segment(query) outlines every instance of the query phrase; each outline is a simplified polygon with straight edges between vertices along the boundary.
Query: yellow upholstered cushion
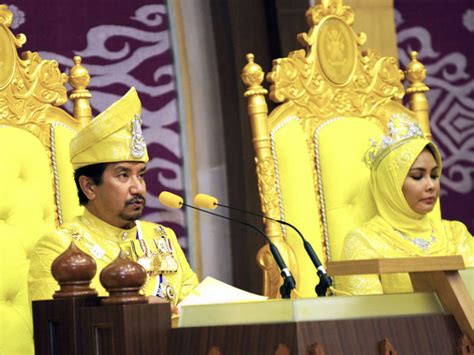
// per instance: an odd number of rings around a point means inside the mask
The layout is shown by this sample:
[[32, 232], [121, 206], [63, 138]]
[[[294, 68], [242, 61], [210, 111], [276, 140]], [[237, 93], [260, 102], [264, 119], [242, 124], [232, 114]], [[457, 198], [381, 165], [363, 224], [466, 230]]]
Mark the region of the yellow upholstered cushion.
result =
[[0, 175], [0, 242], [2, 246], [0, 252], [0, 354], [33, 354], [33, 336], [30, 304], [28, 299], [27, 284], [27, 279], [29, 264], [28, 256], [39, 237], [55, 227], [52, 182], [47, 154], [38, 139], [26, 131], [17, 128], [1, 126], [0, 131], [0, 139], [2, 146], [0, 153], [0, 164], [2, 171]]
[[69, 148], [71, 139], [76, 135], [75, 131], [61, 123], [55, 122], [52, 126], [52, 131], [54, 134], [52, 141], [53, 160], [55, 164], [54, 168], [55, 172], [54, 181], [56, 185], [56, 204], [60, 206], [57, 213], [60, 217], [60, 224], [70, 222], [75, 216], [82, 215], [83, 209], [79, 204], [77, 189], [73, 178], [74, 174], [73, 168], [70, 159]]
[[[272, 144], [278, 183], [282, 219], [296, 226], [311, 244], [323, 263], [324, 261], [316, 196], [313, 178], [313, 165], [311, 161], [302, 126], [295, 117], [286, 119], [272, 131]], [[319, 282], [315, 268], [306, 253], [301, 238], [291, 229], [285, 226], [286, 240], [297, 256], [299, 280], [297, 286], [298, 293], [302, 297], [316, 297], [314, 287]]]
[[363, 157], [370, 145], [369, 138], [379, 137], [383, 130], [376, 124], [366, 119], [356, 118], [342, 118], [332, 120], [316, 131], [318, 141], [321, 179], [324, 195], [324, 204], [328, 228], [329, 246], [330, 255], [332, 260], [339, 260], [345, 237], [349, 231], [358, 227], [371, 218], [376, 212], [376, 207], [370, 189], [370, 171], [363, 161]]

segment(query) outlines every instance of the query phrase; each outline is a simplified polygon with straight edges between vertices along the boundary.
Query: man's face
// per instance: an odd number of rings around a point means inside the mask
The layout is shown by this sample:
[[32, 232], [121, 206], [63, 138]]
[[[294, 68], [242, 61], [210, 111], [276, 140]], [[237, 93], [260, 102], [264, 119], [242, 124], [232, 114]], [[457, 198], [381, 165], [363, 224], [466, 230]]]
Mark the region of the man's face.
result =
[[120, 228], [129, 228], [133, 227], [135, 221], [141, 217], [145, 202], [146, 184], [145, 186], [144, 176], [146, 165], [141, 162], [120, 162], [116, 163], [109, 163], [104, 171], [101, 184], [91, 186], [92, 194], [89, 198], [89, 202], [87, 206], [96, 216], [110, 224]]

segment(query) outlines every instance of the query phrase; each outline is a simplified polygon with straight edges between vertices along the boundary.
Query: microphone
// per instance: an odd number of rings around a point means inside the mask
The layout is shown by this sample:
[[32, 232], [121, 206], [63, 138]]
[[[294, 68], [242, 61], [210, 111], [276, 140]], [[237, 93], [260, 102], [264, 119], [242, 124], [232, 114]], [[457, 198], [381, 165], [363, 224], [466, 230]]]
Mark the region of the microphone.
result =
[[276, 219], [241, 209], [221, 204], [218, 201], [215, 197], [205, 194], [197, 194], [194, 199], [195, 206], [196, 205], [203, 208], [208, 208], [213, 210], [220, 206], [231, 210], [235, 210], [240, 212], [269, 220], [271, 220], [290, 227], [299, 235], [303, 242], [304, 247], [313, 264], [316, 268], [320, 282], [316, 285], [315, 290], [316, 294], [320, 297], [325, 296], [328, 288], [332, 285], [332, 278], [327, 273], [325, 269], [311, 245], [304, 237], [300, 231], [293, 225], [285, 221]]
[[[264, 237], [269, 244], [269, 248], [281, 272], [281, 275], [284, 281], [280, 289], [281, 298], [290, 298], [291, 291], [296, 287], [296, 282], [290, 271], [287, 267], [282, 257], [277, 248], [270, 240], [262, 230], [253, 225], [243, 221], [228, 217], [199, 208], [185, 203], [181, 197], [167, 191], [163, 191], [158, 197], [159, 201], [164, 205], [171, 208], [180, 208], [184, 206], [218, 217], [226, 219], [246, 226], [256, 231]], [[214, 201], [208, 199], [205, 201]], [[216, 202], [217, 199], [213, 198]]]

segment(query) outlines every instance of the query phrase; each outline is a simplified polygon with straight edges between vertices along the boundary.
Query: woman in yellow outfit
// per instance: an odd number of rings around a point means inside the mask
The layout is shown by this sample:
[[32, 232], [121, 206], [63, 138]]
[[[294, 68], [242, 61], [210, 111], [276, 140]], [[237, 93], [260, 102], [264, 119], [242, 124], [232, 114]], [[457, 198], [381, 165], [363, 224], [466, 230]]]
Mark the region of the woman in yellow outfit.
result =
[[[461, 254], [467, 266], [474, 266], [473, 238], [461, 222], [443, 220], [431, 212], [435, 206], [440, 190], [441, 159], [437, 147], [425, 137], [417, 124], [404, 115], [394, 115], [389, 124], [389, 133], [379, 142], [374, 141], [366, 157], [366, 163], [371, 169], [371, 187], [378, 212], [375, 216], [361, 227], [349, 233], [345, 240], [341, 260], [452, 255]], [[370, 294], [412, 292], [413, 290], [408, 274], [369, 275], [341, 277], [339, 281], [339, 289], [352, 294]]]

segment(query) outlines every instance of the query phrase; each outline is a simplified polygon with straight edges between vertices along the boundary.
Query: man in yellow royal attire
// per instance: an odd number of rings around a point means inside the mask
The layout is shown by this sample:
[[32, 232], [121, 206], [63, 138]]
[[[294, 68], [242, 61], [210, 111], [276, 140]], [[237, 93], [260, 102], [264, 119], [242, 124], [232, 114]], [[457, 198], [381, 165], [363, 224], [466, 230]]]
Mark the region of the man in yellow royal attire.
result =
[[31, 300], [50, 299], [58, 286], [51, 274], [51, 265], [54, 259], [66, 249], [73, 240], [80, 249], [93, 257], [97, 264], [97, 273], [90, 285], [97, 290], [101, 296], [108, 295], [98, 280], [100, 271], [117, 257], [121, 249], [128, 256], [139, 263], [146, 269], [148, 276], [143, 291], [153, 301], [166, 300], [175, 305], [187, 296], [198, 283], [197, 277], [190, 267], [173, 231], [161, 225], [139, 220], [145, 204], [146, 187], [144, 177], [148, 155], [141, 128], [141, 104], [135, 89], [131, 88], [126, 95], [112, 105], [79, 132], [70, 143], [70, 155], [81, 205], [85, 207], [83, 215], [75, 218], [72, 222], [62, 225], [58, 230], [40, 239], [32, 254], [29, 277], [29, 292]]

